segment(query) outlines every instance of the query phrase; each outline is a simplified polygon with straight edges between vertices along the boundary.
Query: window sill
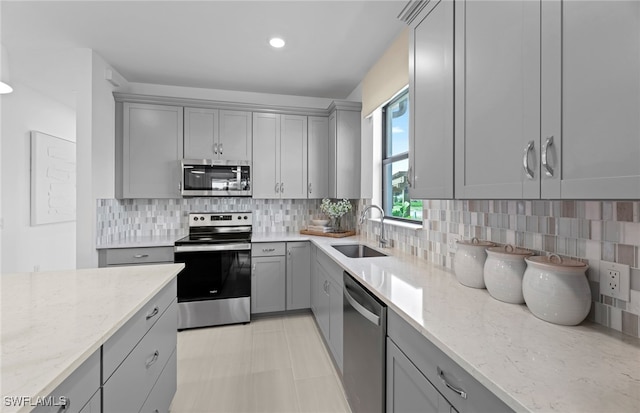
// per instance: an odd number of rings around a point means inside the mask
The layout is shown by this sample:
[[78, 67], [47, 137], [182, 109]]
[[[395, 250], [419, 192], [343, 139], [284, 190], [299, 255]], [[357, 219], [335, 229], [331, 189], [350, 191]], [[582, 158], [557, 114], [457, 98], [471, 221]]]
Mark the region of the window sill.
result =
[[[398, 221], [396, 220], [386, 219], [385, 222], [386, 225], [396, 226], [397, 227], [410, 229], [417, 230], [421, 230], [424, 226], [421, 224]], [[374, 222], [378, 222], [378, 223], [382, 220], [379, 218], [368, 218], [368, 220]]]

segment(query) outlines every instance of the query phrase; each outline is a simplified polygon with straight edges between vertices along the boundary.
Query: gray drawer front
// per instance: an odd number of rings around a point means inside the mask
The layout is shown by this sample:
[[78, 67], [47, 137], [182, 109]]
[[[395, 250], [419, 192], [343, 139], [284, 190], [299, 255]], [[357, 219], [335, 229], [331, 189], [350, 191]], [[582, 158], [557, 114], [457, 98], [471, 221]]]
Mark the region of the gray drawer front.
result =
[[106, 254], [106, 265], [140, 264], [164, 262], [174, 262], [174, 252], [173, 247], [168, 247], [155, 247], [131, 248], [109, 249], [105, 250]]
[[153, 413], [157, 412], [162, 413], [168, 413], [169, 409], [177, 388], [177, 362], [176, 351], [170, 356], [170, 357], [159, 378], [140, 411], [140, 413]]
[[[461, 413], [472, 412], [511, 412], [514, 411], [487, 389], [446, 355], [414, 328], [393, 311], [388, 311], [387, 334], [402, 351], [443, 396]], [[451, 385], [466, 392], [467, 398], [463, 398], [446, 386], [438, 375], [438, 367], [442, 370], [447, 381]]]
[[[156, 322], [172, 301], [176, 299], [177, 295], [177, 279], [174, 279], [161, 291], [153, 298], [121, 328], [103, 345], [103, 379], [106, 381], [147, 332]], [[177, 331], [177, 320], [176, 322], [176, 333]]]
[[170, 357], [174, 357], [177, 341], [177, 301], [174, 301], [157, 322], [113, 374], [103, 385], [103, 404], [105, 412], [135, 412], [140, 410]]
[[252, 257], [257, 257], [280, 256], [284, 256], [286, 248], [284, 242], [277, 242], [273, 243], [252, 243]]
[[49, 395], [53, 399], [47, 399], [59, 405], [56, 406], [39, 406], [33, 410], [33, 412], [42, 413], [56, 412], [60, 411], [61, 396], [65, 398], [67, 403], [67, 408], [62, 410], [65, 412], [78, 412], [85, 406], [100, 387], [100, 350], [98, 349]]

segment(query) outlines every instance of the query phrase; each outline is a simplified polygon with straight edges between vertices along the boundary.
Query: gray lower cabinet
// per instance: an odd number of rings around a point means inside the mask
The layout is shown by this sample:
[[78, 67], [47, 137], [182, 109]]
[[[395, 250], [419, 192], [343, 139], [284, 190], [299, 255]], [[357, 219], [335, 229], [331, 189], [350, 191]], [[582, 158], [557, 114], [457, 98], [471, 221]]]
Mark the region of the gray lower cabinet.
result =
[[343, 293], [342, 268], [329, 257], [321, 251], [317, 250], [314, 274], [316, 286], [314, 287], [315, 291], [315, 295], [313, 299], [315, 310], [314, 315], [324, 339], [327, 344], [336, 364], [341, 372], [343, 367]]
[[[53, 391], [49, 396], [43, 399], [43, 404], [35, 408], [32, 412], [43, 413], [50, 413], [62, 411], [67, 412], [97, 412], [100, 410], [94, 410], [95, 397], [97, 391], [97, 402], [99, 407], [100, 391], [100, 350], [97, 350]], [[92, 405], [87, 407], [88, 403]]]
[[80, 413], [101, 413], [102, 409], [102, 394], [100, 390], [97, 390], [87, 404], [80, 410]]
[[286, 245], [283, 241], [274, 243], [256, 243], [252, 244], [252, 268], [251, 291], [251, 314], [285, 311], [286, 307]]
[[179, 162], [183, 157], [183, 108], [179, 106], [170, 106], [116, 101], [116, 198], [181, 198]]
[[307, 309], [310, 308], [310, 297], [311, 283], [310, 266], [311, 250], [309, 241], [301, 242], [287, 242], [286, 246], [287, 250], [286, 275], [286, 294], [287, 298], [286, 307], [287, 310]]
[[[387, 324], [388, 345], [387, 356], [387, 408], [388, 412], [417, 411], [411, 407], [416, 403], [426, 403], [423, 405], [433, 407], [425, 410], [434, 412], [447, 411], [445, 401], [449, 402], [457, 412], [510, 412], [514, 411], [458, 365], [413, 327], [393, 311], [389, 310]], [[433, 393], [433, 387], [438, 394]]]
[[[177, 313], [176, 284], [175, 280], [158, 294], [103, 345], [103, 386], [102, 390], [103, 408], [104, 412], [138, 412], [148, 403], [154, 406], [152, 411], [167, 412], [176, 389], [176, 374], [175, 370], [177, 339]], [[163, 393], [163, 397], [156, 396]]]
[[386, 362], [387, 368], [386, 413], [416, 412], [449, 413], [457, 411], [451, 405], [436, 389], [419, 370], [402, 352], [391, 339], [387, 338]]
[[99, 267], [130, 265], [161, 263], [173, 263], [174, 257], [173, 247], [168, 246], [166, 247], [147, 247], [125, 248], [118, 248], [102, 249], [98, 251], [99, 263]]

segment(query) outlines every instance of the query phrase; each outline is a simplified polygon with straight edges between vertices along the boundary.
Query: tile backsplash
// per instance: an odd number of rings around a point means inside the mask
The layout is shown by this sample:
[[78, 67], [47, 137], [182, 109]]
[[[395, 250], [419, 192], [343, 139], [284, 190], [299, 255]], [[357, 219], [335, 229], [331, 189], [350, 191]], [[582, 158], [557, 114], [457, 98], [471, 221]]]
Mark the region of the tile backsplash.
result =
[[[543, 200], [523, 201], [481, 200], [424, 200], [422, 228], [418, 229], [385, 224], [386, 235], [393, 247], [452, 269], [454, 251], [449, 249], [449, 242], [460, 238], [465, 239], [476, 238], [527, 248], [541, 255], [552, 253], [589, 263], [588, 273], [593, 301], [589, 319], [634, 337], [640, 337], [640, 201], [547, 201]], [[625, 264], [631, 266], [631, 298], [629, 302], [614, 299], [599, 294], [599, 269], [601, 260]], [[375, 221], [368, 221], [361, 229], [362, 234], [373, 241], [379, 237], [380, 225]], [[359, 210], [370, 202], [360, 201]]]
[[253, 211], [253, 231], [258, 233], [297, 232], [306, 227], [311, 217], [321, 217], [320, 200], [266, 200], [247, 198], [185, 198], [181, 199], [98, 199], [97, 204], [97, 247], [125, 239], [148, 237], [163, 237], [180, 236], [188, 231], [187, 216], [189, 212], [236, 212]]

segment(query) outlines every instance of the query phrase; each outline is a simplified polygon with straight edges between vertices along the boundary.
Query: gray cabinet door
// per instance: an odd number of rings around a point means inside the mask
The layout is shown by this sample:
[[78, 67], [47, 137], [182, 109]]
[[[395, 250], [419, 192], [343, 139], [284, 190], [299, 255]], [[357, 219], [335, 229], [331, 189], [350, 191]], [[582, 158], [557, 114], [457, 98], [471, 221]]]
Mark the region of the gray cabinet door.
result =
[[[538, 198], [540, 194], [539, 146], [540, 126], [540, 1], [462, 1], [455, 3], [455, 52], [456, 56], [455, 95], [455, 161], [456, 167], [455, 198], [511, 199], [526, 198]], [[526, 175], [523, 165], [527, 162], [531, 178]]]
[[360, 198], [360, 175], [361, 171], [360, 162], [361, 115], [360, 111], [336, 109], [329, 115], [329, 196], [333, 198], [345, 198], [349, 199]]
[[316, 288], [317, 293], [316, 300], [317, 304], [316, 305], [317, 312], [315, 314], [316, 320], [320, 328], [320, 330], [327, 343], [330, 343], [329, 318], [330, 301], [329, 294], [329, 276], [326, 270], [323, 266], [318, 264], [316, 267], [317, 273], [317, 279], [316, 277], [317, 284]]
[[453, 114], [454, 74], [453, 57], [454, 35], [454, 7], [452, 1], [440, 1], [432, 8], [427, 6], [414, 21], [410, 29], [409, 63], [410, 95], [410, 198], [420, 199], [437, 198], [435, 199], [454, 198], [454, 144], [453, 133], [454, 119]]
[[549, 169], [542, 167], [542, 196], [546, 198], [593, 199], [640, 199], [640, 52], [640, 3], [636, 1], [543, 2], [543, 33], [542, 146], [552, 137], [552, 144], [545, 147]]
[[286, 262], [284, 256], [277, 256], [273, 257], [260, 257], [252, 258], [252, 267], [253, 265], [251, 292], [251, 313], [258, 313], [284, 311], [286, 300], [285, 294], [286, 290]]
[[123, 107], [122, 162], [122, 186], [121, 191], [117, 191], [122, 198], [180, 198], [180, 183], [179, 160], [183, 158], [183, 107], [130, 103], [124, 102]]
[[277, 165], [280, 169], [280, 194], [281, 198], [292, 199], [303, 199], [307, 198], [307, 117], [295, 115], [281, 115], [280, 144], [280, 163]]
[[236, 161], [251, 161], [252, 157], [252, 115], [250, 112], [226, 110], [219, 110], [219, 133], [218, 150], [220, 159]]
[[188, 159], [218, 159], [218, 139], [219, 115], [218, 110], [213, 109], [193, 108], [186, 107], [184, 110], [184, 157]]
[[307, 197], [310, 199], [321, 199], [327, 197], [329, 193], [328, 188], [328, 117], [314, 117], [310, 116], [308, 119], [308, 161], [307, 165], [308, 169], [308, 180]]
[[253, 187], [252, 191], [253, 198], [264, 199], [280, 198], [279, 188], [280, 178], [280, 120], [279, 115], [275, 114], [259, 113], [253, 113], [253, 169], [252, 173]]
[[309, 243], [310, 245], [310, 304], [311, 309], [314, 315], [318, 314], [317, 313], [318, 297], [318, 274], [316, 257], [317, 253], [317, 247], [314, 243]]
[[387, 364], [386, 399], [388, 413], [420, 412], [437, 413], [449, 413], [452, 407], [448, 402], [435, 388], [409, 359], [400, 350], [393, 341], [387, 338], [387, 353], [386, 360]]
[[311, 276], [310, 272], [311, 268], [310, 257], [310, 242], [287, 242], [287, 262], [286, 266], [287, 282], [287, 288], [286, 290], [287, 298], [286, 310], [305, 309], [310, 308]]
[[341, 285], [332, 280], [329, 283], [329, 299], [330, 303], [329, 316], [329, 323], [330, 337], [329, 341], [332, 352], [340, 371], [343, 369], [343, 289]]

